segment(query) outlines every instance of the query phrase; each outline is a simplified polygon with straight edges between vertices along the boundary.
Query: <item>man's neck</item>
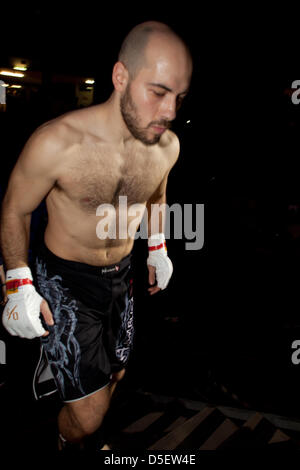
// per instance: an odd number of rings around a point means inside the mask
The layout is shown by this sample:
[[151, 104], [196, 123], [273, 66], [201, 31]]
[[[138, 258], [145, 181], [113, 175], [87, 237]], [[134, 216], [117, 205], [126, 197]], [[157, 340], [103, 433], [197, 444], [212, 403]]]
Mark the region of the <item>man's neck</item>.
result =
[[125, 123], [121, 114], [120, 107], [119, 97], [114, 92], [111, 96], [103, 105], [103, 110], [105, 118], [106, 123], [106, 127], [108, 134], [108, 138], [116, 145], [122, 149], [124, 149], [128, 146], [132, 146], [133, 144], [137, 142], [128, 129]]

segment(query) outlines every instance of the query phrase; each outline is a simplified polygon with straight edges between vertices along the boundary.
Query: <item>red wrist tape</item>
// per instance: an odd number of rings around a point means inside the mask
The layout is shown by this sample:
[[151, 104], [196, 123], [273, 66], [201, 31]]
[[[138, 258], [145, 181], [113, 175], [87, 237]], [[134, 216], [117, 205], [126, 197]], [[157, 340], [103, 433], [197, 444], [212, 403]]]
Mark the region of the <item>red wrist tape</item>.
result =
[[33, 284], [32, 280], [28, 279], [30, 278], [26, 278], [24, 279], [15, 279], [7, 281], [6, 284], [7, 294], [15, 293], [18, 292], [18, 287], [29, 284]]
[[166, 241], [165, 241], [159, 245], [153, 246], [148, 247], [148, 249], [149, 251], [153, 251], [158, 250], [165, 247], [165, 250], [167, 250]]

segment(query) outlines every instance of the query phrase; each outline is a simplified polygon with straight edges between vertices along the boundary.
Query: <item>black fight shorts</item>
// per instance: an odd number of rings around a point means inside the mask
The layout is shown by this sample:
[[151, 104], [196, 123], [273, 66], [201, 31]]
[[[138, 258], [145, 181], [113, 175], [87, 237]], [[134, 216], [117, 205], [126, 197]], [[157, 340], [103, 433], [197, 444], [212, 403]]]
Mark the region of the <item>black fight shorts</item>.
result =
[[54, 326], [43, 325], [51, 333], [46, 337], [41, 339], [57, 387], [63, 402], [69, 402], [81, 399], [109, 385], [111, 373], [121, 371], [127, 364], [132, 347], [134, 334], [131, 253], [118, 263], [110, 266], [99, 267], [62, 259], [54, 254], [43, 244], [38, 251], [35, 263], [35, 279], [36, 287], [41, 296], [46, 299], [54, 317]]

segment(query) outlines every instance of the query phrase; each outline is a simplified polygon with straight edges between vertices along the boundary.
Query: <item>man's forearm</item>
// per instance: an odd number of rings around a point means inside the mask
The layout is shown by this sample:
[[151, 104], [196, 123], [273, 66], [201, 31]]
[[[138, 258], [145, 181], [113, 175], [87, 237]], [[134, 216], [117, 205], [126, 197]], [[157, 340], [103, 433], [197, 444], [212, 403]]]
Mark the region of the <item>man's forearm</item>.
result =
[[5, 274], [3, 265], [0, 265], [0, 278], [1, 284], [2, 286], [5, 282]]
[[[6, 281], [4, 269], [3, 265], [0, 265], [0, 277], [1, 283], [0, 300], [1, 298], [0, 304], [3, 306], [7, 299], [6, 294], [5, 280]], [[2, 294], [1, 296], [1, 292], [2, 290]]]
[[31, 214], [25, 215], [17, 215], [12, 213], [5, 207], [2, 212], [1, 223], [1, 245], [3, 257], [5, 262], [6, 270], [13, 269], [20, 267], [28, 266], [28, 256], [29, 240], [30, 228]]
[[148, 217], [148, 237], [157, 233], [164, 233], [165, 227], [166, 205], [166, 198], [167, 197], [163, 196], [154, 202], [150, 200], [147, 205]]

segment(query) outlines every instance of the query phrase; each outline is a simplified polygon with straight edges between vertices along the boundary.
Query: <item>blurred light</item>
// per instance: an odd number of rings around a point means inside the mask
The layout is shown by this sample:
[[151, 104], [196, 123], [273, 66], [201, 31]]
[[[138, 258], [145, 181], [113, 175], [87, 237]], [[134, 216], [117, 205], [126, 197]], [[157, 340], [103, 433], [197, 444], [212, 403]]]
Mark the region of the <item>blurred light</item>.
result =
[[188, 124], [192, 122], [189, 120], [185, 122]]
[[23, 71], [27, 71], [27, 67], [25, 66], [14, 66], [13, 69], [16, 70]]
[[85, 89], [89, 90], [93, 90], [93, 87], [88, 87]]
[[86, 79], [85, 84], [93, 84], [96, 82], [93, 80], [87, 80]]
[[4, 82], [2, 83], [0, 83], [1, 86], [5, 87], [9, 87], [9, 84], [8, 84]]
[[13, 88], [17, 88], [18, 89], [23, 87], [20, 85], [12, 85], [9, 87]]
[[5, 71], [1, 71], [0, 74], [1, 75], [7, 76], [20, 77], [24, 77], [24, 74], [13, 72]]

